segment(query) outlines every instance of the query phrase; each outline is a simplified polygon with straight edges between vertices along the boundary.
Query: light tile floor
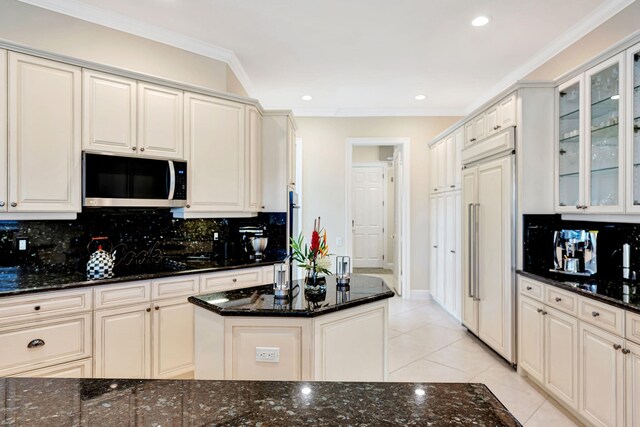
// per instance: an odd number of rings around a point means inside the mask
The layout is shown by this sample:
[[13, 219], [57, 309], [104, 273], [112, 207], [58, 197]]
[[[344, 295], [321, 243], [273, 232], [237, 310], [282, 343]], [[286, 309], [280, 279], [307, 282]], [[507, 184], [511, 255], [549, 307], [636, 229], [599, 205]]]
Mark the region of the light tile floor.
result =
[[[580, 425], [575, 419], [556, 406], [526, 380], [517, 374], [514, 369], [470, 334], [449, 314], [436, 303], [429, 300], [414, 300], [395, 297], [390, 301], [389, 381], [414, 382], [475, 382], [484, 383], [525, 427], [544, 426], [562, 427]], [[381, 276], [391, 284], [392, 276]]]

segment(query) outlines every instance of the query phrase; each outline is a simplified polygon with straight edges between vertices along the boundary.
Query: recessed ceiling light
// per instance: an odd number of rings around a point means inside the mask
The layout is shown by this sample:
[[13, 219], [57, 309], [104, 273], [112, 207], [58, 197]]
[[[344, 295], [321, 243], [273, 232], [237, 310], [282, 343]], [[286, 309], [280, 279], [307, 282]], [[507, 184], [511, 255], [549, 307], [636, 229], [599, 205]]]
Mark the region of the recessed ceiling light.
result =
[[313, 97], [309, 95], [305, 95], [300, 98], [305, 101], [309, 101], [313, 99]]
[[476, 27], [480, 27], [484, 26], [488, 24], [490, 20], [490, 18], [485, 16], [478, 16], [471, 21], [472, 25]]
[[427, 99], [426, 98], [426, 96], [421, 94], [416, 96], [415, 95], [415, 99], [419, 101]]

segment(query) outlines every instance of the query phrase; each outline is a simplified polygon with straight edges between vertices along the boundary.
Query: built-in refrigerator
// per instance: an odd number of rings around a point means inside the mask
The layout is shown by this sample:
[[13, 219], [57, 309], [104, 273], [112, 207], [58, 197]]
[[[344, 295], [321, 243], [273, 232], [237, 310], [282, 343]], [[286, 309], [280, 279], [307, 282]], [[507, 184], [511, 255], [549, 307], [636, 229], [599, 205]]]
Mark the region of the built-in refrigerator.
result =
[[515, 129], [511, 127], [495, 135], [465, 149], [462, 153], [463, 171], [462, 175], [463, 247], [463, 301], [462, 320], [465, 327], [512, 364], [516, 363], [515, 344], [515, 232], [516, 210], [515, 157]]

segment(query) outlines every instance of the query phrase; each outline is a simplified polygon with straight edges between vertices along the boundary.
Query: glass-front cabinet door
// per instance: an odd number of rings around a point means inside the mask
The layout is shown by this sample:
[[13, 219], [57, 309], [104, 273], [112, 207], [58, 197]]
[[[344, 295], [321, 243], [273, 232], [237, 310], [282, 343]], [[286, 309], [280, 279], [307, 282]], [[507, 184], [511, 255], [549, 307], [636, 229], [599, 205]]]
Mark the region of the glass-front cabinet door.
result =
[[627, 143], [628, 147], [627, 162], [628, 167], [627, 176], [627, 212], [640, 213], [640, 44], [628, 49], [628, 54], [626, 59], [628, 72], [629, 102], [628, 101], [629, 111], [627, 115], [630, 122], [627, 126]]
[[582, 133], [583, 123], [582, 99], [583, 93], [583, 76], [579, 76], [558, 87], [557, 96], [557, 111], [559, 115], [558, 128], [558, 138], [556, 171], [557, 175], [556, 196], [556, 204], [558, 212], [575, 212], [583, 207], [583, 166], [582, 155], [583, 137]]
[[585, 98], [586, 109], [585, 122], [585, 205], [587, 206], [584, 210], [590, 213], [619, 213], [624, 212], [624, 110], [624, 97], [621, 90], [622, 75], [624, 70], [622, 66], [624, 55], [618, 55], [585, 72], [585, 80], [587, 92]]

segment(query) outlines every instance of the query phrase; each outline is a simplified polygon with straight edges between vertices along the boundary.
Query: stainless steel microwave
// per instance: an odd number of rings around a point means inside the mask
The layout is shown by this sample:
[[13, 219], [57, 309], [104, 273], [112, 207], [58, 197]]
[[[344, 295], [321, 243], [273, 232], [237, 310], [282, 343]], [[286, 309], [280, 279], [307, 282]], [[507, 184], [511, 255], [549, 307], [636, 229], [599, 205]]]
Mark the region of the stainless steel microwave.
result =
[[181, 207], [186, 206], [187, 196], [187, 163], [179, 161], [149, 159], [88, 153], [83, 153], [83, 207]]

